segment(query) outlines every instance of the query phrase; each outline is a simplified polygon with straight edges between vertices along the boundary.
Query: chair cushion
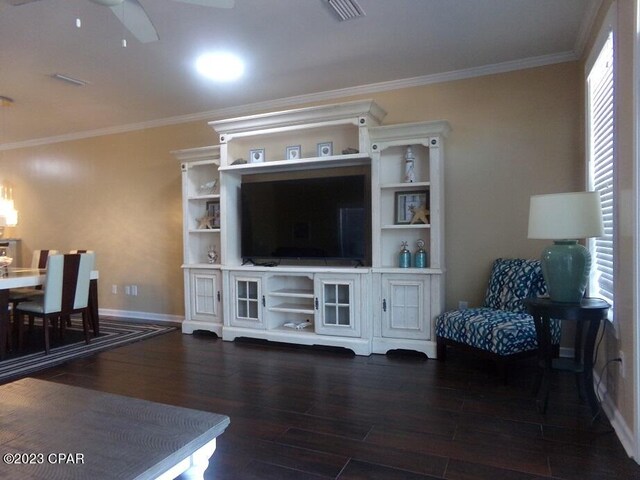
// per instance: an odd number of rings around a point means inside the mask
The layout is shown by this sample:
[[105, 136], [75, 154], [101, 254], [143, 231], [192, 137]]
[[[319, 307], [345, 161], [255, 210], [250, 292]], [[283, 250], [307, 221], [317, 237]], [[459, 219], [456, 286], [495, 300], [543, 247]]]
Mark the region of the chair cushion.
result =
[[35, 299], [31, 301], [22, 302], [17, 306], [16, 311], [23, 312], [28, 314], [31, 313], [43, 315], [42, 314], [44, 311], [44, 306], [43, 304], [44, 300], [44, 296]]
[[505, 310], [524, 314], [525, 308], [521, 301], [525, 298], [538, 296], [546, 293], [546, 286], [543, 278], [539, 260], [513, 259], [497, 259], [493, 265], [485, 297], [484, 307], [499, 310]]
[[[499, 355], [508, 355], [530, 351], [537, 348], [537, 340], [534, 321], [532, 317], [525, 313], [503, 311], [485, 307], [445, 312], [436, 318], [436, 336], [448, 339]], [[552, 342], [558, 345], [560, 338], [560, 322], [552, 320], [551, 325]]]
[[28, 287], [20, 287], [22, 288], [11, 289], [9, 293], [9, 301], [11, 302], [15, 301], [28, 299], [32, 297], [42, 296], [45, 292], [41, 289], [39, 289]]

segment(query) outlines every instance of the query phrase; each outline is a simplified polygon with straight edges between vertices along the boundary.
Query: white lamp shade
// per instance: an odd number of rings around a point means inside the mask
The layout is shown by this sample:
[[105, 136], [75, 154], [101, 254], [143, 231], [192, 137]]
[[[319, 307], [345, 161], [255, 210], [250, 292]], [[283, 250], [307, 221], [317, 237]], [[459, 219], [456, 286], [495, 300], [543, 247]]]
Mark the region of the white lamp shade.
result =
[[575, 240], [585, 238], [602, 236], [604, 232], [600, 197], [599, 192], [574, 192], [542, 195], [535, 195], [531, 197], [530, 202], [528, 237], [532, 239]]

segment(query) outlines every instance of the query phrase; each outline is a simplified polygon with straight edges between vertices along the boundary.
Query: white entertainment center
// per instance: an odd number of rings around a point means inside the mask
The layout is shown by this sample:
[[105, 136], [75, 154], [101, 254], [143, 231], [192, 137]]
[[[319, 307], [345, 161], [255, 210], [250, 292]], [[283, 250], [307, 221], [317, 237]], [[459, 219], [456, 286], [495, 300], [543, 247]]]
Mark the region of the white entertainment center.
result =
[[[382, 353], [395, 349], [415, 350], [436, 358], [433, 320], [442, 310], [444, 302], [444, 139], [451, 127], [444, 121], [381, 125], [385, 112], [371, 100], [365, 100], [215, 121], [208, 123], [219, 134], [219, 145], [173, 152], [182, 168], [185, 313], [182, 331], [186, 333], [202, 330], [213, 332], [227, 340], [244, 337], [299, 344], [344, 347], [359, 355]], [[337, 176], [364, 175], [367, 180], [371, 235], [367, 242], [367, 259], [364, 265], [308, 259], [283, 261], [274, 266], [244, 265], [241, 250], [241, 186], [243, 182]], [[398, 221], [398, 199], [420, 193], [429, 211], [428, 223]], [[399, 252], [404, 241], [414, 255], [418, 239], [424, 240], [428, 258], [425, 268], [399, 268]], [[407, 146], [414, 157], [412, 182], [405, 182]], [[286, 158], [289, 146], [301, 146], [299, 153]], [[324, 152], [319, 144], [329, 144], [333, 151]], [[258, 162], [247, 161], [256, 149]], [[313, 215], [313, 205], [309, 205], [309, 215]]]

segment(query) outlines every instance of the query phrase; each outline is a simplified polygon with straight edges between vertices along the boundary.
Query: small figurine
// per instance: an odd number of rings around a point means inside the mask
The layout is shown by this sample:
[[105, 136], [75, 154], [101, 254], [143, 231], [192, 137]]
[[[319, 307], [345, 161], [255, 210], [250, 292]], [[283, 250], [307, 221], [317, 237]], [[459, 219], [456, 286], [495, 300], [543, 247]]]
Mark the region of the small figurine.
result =
[[418, 207], [410, 207], [410, 211], [411, 211], [413, 215], [410, 224], [413, 224], [419, 221], [425, 224], [429, 224], [429, 217], [430, 211], [425, 207], [427, 206], [423, 204]]
[[217, 263], [219, 256], [216, 250], [215, 246], [210, 246], [207, 253], [208, 261], [211, 265]]
[[415, 182], [415, 176], [414, 167], [415, 157], [412, 151], [411, 145], [406, 149], [405, 158], [405, 166], [404, 183], [411, 183]]
[[202, 195], [215, 193], [215, 192], [217, 185], [217, 180], [213, 180], [205, 183], [199, 186], [199, 193]]
[[198, 221], [197, 229], [212, 229], [213, 225], [214, 217], [206, 214], [201, 217], [196, 219], [197, 223]]

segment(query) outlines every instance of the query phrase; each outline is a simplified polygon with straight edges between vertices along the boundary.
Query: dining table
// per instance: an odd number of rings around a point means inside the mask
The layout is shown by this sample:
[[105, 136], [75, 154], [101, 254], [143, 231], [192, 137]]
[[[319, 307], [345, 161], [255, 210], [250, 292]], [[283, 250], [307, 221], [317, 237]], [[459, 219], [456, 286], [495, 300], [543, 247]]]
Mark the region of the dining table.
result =
[[[36, 287], [44, 284], [46, 276], [46, 269], [0, 267], [0, 359], [5, 357], [7, 350], [7, 344], [10, 339], [10, 318], [9, 307], [10, 289], [26, 287]], [[98, 295], [98, 287], [97, 283], [99, 276], [99, 272], [94, 269], [91, 273], [89, 292], [89, 321], [95, 337], [99, 334]]]

